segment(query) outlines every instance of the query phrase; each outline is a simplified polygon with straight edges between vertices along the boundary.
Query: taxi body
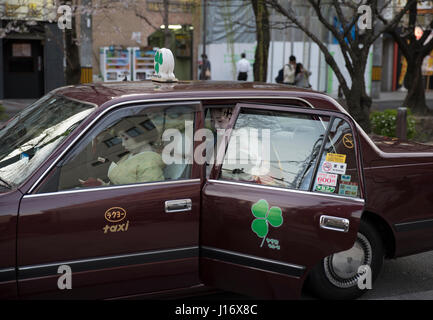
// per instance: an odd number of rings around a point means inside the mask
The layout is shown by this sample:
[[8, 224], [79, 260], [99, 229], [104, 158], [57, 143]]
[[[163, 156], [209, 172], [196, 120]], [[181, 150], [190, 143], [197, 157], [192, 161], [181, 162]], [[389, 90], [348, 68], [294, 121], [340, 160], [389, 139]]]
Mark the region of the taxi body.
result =
[[[363, 275], [359, 267], [368, 266], [374, 279], [379, 275], [383, 259], [403, 256], [433, 249], [433, 147], [394, 140], [372, 140], [336, 101], [322, 93], [270, 84], [208, 81], [165, 83], [145, 81], [71, 86], [57, 89], [33, 104], [3, 126], [0, 134], [0, 298], [90, 298], [161, 297], [167, 294], [195, 293], [208, 288], [223, 289], [261, 298], [298, 299], [305, 284], [320, 297], [343, 299], [356, 297], [363, 293], [358, 284]], [[197, 161], [196, 156], [208, 154], [203, 142], [212, 125], [211, 112], [219, 108], [229, 108], [231, 113], [228, 126], [221, 136], [226, 143], [211, 143], [222, 161]], [[121, 130], [134, 139], [147, 132], [158, 132], [159, 138], [140, 152], [146, 158], [135, 158], [118, 135]], [[177, 138], [181, 141], [180, 162], [165, 162], [180, 149], [173, 145], [165, 156], [162, 150]], [[247, 159], [240, 159], [239, 153], [228, 159], [229, 150], [238, 145], [244, 148], [247, 143]], [[235, 132], [247, 132], [248, 139], [235, 144]], [[61, 281], [70, 275], [71, 289]], [[255, 164], [248, 163], [253, 152]], [[158, 168], [161, 158], [165, 164]]]

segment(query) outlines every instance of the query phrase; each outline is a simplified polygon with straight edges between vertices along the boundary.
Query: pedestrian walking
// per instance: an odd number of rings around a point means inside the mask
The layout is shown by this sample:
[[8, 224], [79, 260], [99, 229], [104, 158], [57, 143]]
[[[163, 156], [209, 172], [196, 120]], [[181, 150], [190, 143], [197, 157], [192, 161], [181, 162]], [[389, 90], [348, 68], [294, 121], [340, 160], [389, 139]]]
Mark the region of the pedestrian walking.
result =
[[246, 59], [246, 55], [247, 54], [243, 53], [241, 55], [241, 60], [238, 61], [237, 64], [238, 77], [237, 80], [240, 81], [247, 81], [248, 75], [248, 73], [250, 70], [251, 69], [249, 61]]
[[284, 78], [283, 82], [284, 84], [295, 85], [295, 81], [296, 65], [296, 57], [292, 55], [291, 55], [289, 59], [289, 64], [286, 64], [284, 67]]
[[202, 58], [202, 63], [200, 67], [200, 72], [199, 79], [202, 80], [210, 80], [211, 78], [211, 64], [206, 54], [202, 54], [201, 56]]
[[311, 86], [309, 83], [309, 77], [311, 74], [311, 72], [303, 68], [303, 64], [299, 63], [297, 65], [296, 63], [295, 80], [295, 85], [299, 87], [308, 88], [312, 87]]

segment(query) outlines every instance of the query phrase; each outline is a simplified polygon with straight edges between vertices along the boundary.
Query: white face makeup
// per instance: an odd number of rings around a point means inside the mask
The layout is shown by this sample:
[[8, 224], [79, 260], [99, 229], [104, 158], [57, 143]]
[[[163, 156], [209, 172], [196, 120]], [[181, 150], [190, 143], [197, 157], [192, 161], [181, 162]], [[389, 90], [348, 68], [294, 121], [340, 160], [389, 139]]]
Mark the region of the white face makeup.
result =
[[129, 135], [122, 131], [118, 133], [118, 135], [122, 140], [122, 145], [125, 149], [133, 154], [135, 154], [139, 152], [142, 147], [148, 144], [148, 140], [143, 140], [139, 142], [137, 142], [134, 138], [129, 136]]
[[222, 108], [224, 109], [213, 109], [211, 110], [212, 120], [215, 128], [218, 129], [226, 129], [228, 126], [230, 120], [231, 114], [231, 110], [226, 108]]

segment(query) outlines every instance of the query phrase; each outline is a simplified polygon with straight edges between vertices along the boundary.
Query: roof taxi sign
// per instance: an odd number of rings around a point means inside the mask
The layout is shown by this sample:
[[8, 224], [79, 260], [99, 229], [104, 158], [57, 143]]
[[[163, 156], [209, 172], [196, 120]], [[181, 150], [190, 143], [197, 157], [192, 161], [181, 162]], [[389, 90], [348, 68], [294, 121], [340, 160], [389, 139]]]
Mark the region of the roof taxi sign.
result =
[[154, 60], [155, 75], [152, 78], [153, 81], [162, 82], [176, 82], [179, 81], [175, 77], [173, 72], [174, 68], [174, 58], [172, 53], [170, 49], [162, 48], [158, 49], [155, 55]]

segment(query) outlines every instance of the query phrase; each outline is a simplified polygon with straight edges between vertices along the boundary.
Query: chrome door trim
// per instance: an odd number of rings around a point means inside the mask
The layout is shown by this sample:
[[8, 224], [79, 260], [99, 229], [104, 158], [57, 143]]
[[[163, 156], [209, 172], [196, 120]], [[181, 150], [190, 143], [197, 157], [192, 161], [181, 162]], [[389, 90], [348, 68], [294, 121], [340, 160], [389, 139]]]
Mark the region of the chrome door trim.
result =
[[346, 200], [350, 201], [357, 202], [364, 204], [365, 200], [361, 198], [351, 198], [338, 195], [329, 194], [299, 190], [281, 188], [250, 183], [234, 182], [230, 181], [222, 180], [209, 179], [208, 182], [233, 185], [263, 189], [270, 190], [292, 193], [311, 195], [334, 198], [342, 200]]
[[147, 186], [151, 187], [155, 186], [180, 184], [185, 183], [199, 182], [202, 181], [198, 178], [196, 179], [190, 179], [170, 181], [152, 182], [146, 182], [138, 184], [126, 185], [121, 185], [115, 186], [117, 185], [102, 187], [98, 187], [78, 189], [68, 190], [55, 192], [35, 194], [27, 194], [23, 196], [23, 199], [30, 198], [36, 198], [40, 197], [58, 195], [62, 195], [74, 193], [89, 192], [97, 191], [114, 190], [120, 189], [135, 188]]

